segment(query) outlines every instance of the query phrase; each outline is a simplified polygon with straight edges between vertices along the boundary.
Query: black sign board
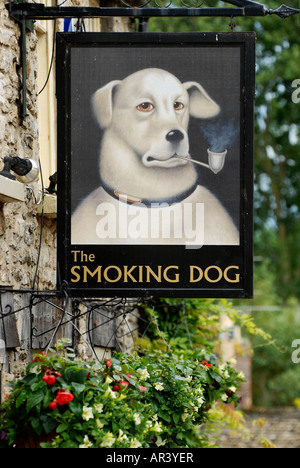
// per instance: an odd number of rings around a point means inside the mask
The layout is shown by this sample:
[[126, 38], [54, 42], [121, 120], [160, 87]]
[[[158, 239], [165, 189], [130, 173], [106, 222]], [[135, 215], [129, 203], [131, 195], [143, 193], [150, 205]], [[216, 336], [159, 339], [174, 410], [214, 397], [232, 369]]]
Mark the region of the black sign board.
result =
[[253, 226], [253, 121], [255, 74], [255, 33], [182, 33], [178, 34], [134, 33], [58, 33], [57, 38], [58, 170], [58, 286], [65, 282], [72, 293], [79, 297], [143, 297], [147, 296], [174, 297], [218, 297], [247, 298], [252, 296]]

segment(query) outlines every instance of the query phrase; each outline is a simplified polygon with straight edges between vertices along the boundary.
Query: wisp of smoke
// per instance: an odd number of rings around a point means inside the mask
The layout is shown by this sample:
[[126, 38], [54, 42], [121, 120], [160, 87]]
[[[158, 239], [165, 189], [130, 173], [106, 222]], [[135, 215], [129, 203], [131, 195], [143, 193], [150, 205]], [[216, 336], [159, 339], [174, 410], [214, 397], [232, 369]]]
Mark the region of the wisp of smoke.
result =
[[238, 134], [239, 130], [238, 126], [234, 120], [234, 119], [229, 120], [224, 122], [224, 118], [222, 121], [203, 123], [201, 129], [203, 133], [209, 144], [210, 150], [215, 152], [220, 153], [232, 146]]

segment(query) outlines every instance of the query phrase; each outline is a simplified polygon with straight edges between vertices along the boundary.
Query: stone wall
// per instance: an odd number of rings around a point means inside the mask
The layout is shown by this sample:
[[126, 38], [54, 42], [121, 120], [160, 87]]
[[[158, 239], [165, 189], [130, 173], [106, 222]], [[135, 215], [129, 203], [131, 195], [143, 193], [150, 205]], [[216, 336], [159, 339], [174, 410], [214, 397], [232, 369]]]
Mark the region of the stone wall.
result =
[[[52, 209], [50, 217], [45, 209], [43, 219], [41, 215], [41, 182], [25, 186], [16, 181], [10, 181], [0, 175], [0, 313], [5, 313], [8, 288], [29, 290], [26, 294], [13, 294], [12, 315], [10, 322], [11, 343], [8, 348], [7, 321], [0, 318], [0, 356], [1, 386], [2, 399], [7, 389], [7, 382], [26, 365], [30, 359], [32, 342], [36, 348], [43, 342], [36, 339], [32, 340], [31, 327], [38, 321], [39, 325], [44, 323], [50, 327], [60, 309], [45, 304], [36, 309], [34, 313], [29, 308], [30, 290], [34, 288], [40, 291], [56, 289], [56, 215]], [[22, 107], [22, 63], [20, 38], [21, 34], [19, 25], [9, 16], [4, 0], [0, 0], [0, 172], [3, 167], [3, 157], [16, 155], [22, 158], [29, 158], [39, 161], [39, 154], [43, 150], [39, 148], [38, 107], [38, 93], [37, 78], [38, 70], [37, 47], [37, 35], [35, 31], [26, 30], [27, 104], [27, 115], [25, 119], [21, 119]], [[113, 19], [102, 25], [101, 29], [124, 31], [131, 27], [127, 19]], [[132, 344], [131, 335], [128, 331], [128, 323], [133, 322], [132, 327], [136, 326], [134, 319], [129, 318], [124, 326], [126, 335], [119, 342], [126, 351]], [[85, 341], [77, 338], [73, 340], [81, 356], [90, 355]], [[6, 197], [4, 187], [9, 182], [13, 194], [19, 190], [21, 184], [24, 196]], [[79, 332], [86, 337], [86, 316], [77, 322]], [[73, 0], [74, 5], [96, 5], [96, 0]], [[87, 31], [95, 26], [100, 28], [100, 20], [87, 20]], [[62, 30], [63, 20], [58, 20], [56, 30]], [[50, 195], [46, 195], [44, 199], [44, 209], [48, 205]], [[6, 354], [3, 359], [3, 348], [5, 344]], [[68, 333], [74, 334], [72, 326]], [[118, 332], [122, 331], [122, 326], [118, 326]], [[73, 4], [68, 0], [67, 5]], [[48, 181], [44, 181], [45, 187]], [[42, 321], [43, 313], [45, 317]]]
[[[55, 289], [56, 275], [56, 220], [44, 218], [43, 227], [42, 247], [39, 255], [41, 229], [40, 203], [41, 199], [37, 183], [22, 188], [24, 195], [24, 201], [18, 201], [18, 197], [7, 202], [2, 190], [8, 180], [0, 175], [0, 287], [29, 290], [33, 287], [41, 289]], [[2, 171], [4, 156], [18, 156], [22, 158], [29, 158], [39, 161], [38, 120], [38, 95], [37, 82], [38, 64], [36, 51], [37, 47], [37, 35], [27, 29], [26, 36], [27, 51], [26, 55], [27, 87], [27, 115], [25, 119], [21, 119], [22, 109], [22, 66], [20, 40], [21, 33], [19, 25], [9, 16], [4, 0], [0, 0], [0, 166]], [[28, 308], [12, 316], [12, 326], [6, 323], [6, 327], [1, 323], [0, 334], [7, 347], [6, 356], [2, 374], [2, 396], [6, 389], [6, 382], [26, 364], [30, 355], [29, 346], [30, 342], [29, 329], [30, 320]], [[25, 301], [21, 296], [15, 293], [11, 310], [17, 311]], [[2, 313], [6, 312], [6, 297], [3, 289], [0, 294]], [[8, 343], [10, 330], [17, 336], [13, 344]], [[20, 183], [16, 181], [11, 181], [12, 193], [18, 188]]]
[[[0, 0], [0, 163], [2, 167], [4, 156], [18, 156], [22, 158], [31, 158], [38, 161], [39, 157], [38, 129], [37, 118], [38, 113], [37, 94], [37, 75], [38, 67], [36, 49], [37, 40], [35, 33], [27, 32], [27, 116], [24, 120], [20, 118], [22, 104], [21, 99], [21, 74], [20, 28], [17, 23], [9, 17], [4, 1]], [[12, 286], [17, 289], [22, 288], [31, 288], [33, 281], [36, 267], [40, 234], [40, 218], [38, 214], [37, 194], [36, 186], [25, 187], [25, 202], [7, 203], [0, 203], [0, 286]], [[49, 253], [54, 247], [55, 243], [54, 220], [44, 225], [44, 240], [46, 240], [46, 249], [40, 257], [39, 284], [40, 288], [53, 287], [55, 265], [54, 256]]]

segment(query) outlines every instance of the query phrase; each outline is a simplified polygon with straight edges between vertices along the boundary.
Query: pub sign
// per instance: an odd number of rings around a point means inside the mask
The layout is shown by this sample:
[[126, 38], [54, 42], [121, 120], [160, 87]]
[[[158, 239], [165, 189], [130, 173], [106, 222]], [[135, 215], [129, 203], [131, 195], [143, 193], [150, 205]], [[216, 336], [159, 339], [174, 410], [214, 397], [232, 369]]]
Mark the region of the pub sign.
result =
[[255, 76], [255, 33], [181, 33], [177, 34], [135, 33], [57, 33], [58, 174], [58, 286], [66, 284], [73, 295], [83, 297], [205, 297], [246, 298], [252, 296], [253, 189], [253, 119]]

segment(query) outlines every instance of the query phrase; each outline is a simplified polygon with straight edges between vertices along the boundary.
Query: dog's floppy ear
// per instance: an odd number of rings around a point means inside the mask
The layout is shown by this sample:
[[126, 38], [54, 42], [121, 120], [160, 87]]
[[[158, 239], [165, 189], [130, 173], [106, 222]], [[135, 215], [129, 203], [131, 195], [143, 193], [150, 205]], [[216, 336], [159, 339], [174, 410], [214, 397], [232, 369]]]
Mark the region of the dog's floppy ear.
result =
[[105, 128], [109, 126], [111, 122], [112, 115], [113, 101], [113, 93], [116, 88], [121, 82], [120, 80], [115, 80], [110, 82], [95, 92], [92, 98], [93, 107], [95, 115], [101, 127], [101, 128]]
[[199, 83], [195, 82], [186, 82], [182, 84], [188, 92], [190, 99], [190, 115], [197, 118], [210, 118], [214, 117], [219, 114], [220, 108], [209, 96], [204, 89]]

